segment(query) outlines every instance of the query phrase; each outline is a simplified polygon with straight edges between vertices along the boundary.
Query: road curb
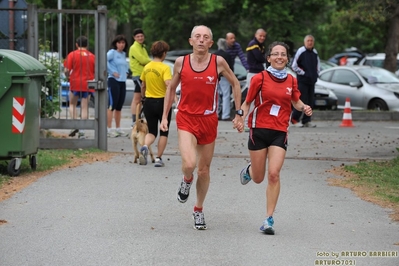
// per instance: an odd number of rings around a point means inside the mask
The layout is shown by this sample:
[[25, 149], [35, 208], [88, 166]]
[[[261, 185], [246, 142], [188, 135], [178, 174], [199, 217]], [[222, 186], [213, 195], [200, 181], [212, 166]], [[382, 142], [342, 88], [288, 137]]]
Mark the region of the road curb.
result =
[[[399, 121], [399, 112], [381, 111], [382, 112], [372, 111], [355, 111], [351, 110], [352, 120], [357, 121]], [[343, 119], [343, 110], [329, 111], [319, 111], [315, 110], [312, 116], [312, 120], [316, 121], [321, 120], [339, 121]]]

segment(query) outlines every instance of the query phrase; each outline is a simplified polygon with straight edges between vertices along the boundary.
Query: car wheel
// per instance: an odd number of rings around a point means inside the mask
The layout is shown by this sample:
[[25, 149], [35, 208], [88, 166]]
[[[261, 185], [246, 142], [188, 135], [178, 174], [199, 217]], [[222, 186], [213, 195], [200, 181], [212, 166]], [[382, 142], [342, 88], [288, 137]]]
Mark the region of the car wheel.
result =
[[375, 99], [371, 101], [368, 106], [368, 109], [373, 110], [383, 111], [387, 111], [389, 110], [387, 104], [381, 99]]

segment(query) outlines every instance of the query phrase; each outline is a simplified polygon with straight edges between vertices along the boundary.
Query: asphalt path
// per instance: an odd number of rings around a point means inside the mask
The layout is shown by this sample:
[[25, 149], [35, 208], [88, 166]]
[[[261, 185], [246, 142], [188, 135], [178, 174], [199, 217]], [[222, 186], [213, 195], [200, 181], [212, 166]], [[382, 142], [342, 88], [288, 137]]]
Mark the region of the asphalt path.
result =
[[[195, 200], [195, 186], [191, 190], [189, 200], [184, 204], [179, 203], [175, 197], [181, 178], [181, 162], [177, 146], [177, 131], [173, 120], [167, 148], [164, 156], [165, 168], [156, 168], [151, 164], [144, 166], [134, 164], [131, 143], [128, 138], [108, 139], [109, 151], [120, 153], [108, 162], [98, 162], [55, 172], [44, 177], [0, 204], [0, 219], [8, 222], [0, 226], [0, 266], [30, 265], [250, 265], [399, 265], [399, 223], [393, 222], [389, 217], [390, 210], [359, 199], [348, 189], [330, 186], [326, 179], [336, 176], [327, 170], [345, 164], [353, 164], [361, 160], [387, 160], [397, 156], [399, 144], [399, 121], [365, 122], [353, 121], [355, 128], [340, 127], [340, 121], [315, 121], [317, 128], [290, 128], [287, 156], [281, 174], [281, 192], [276, 211], [274, 215], [276, 236], [264, 235], [259, 230], [265, 215], [265, 192], [266, 182], [258, 185], [252, 182], [243, 187], [239, 180], [239, 171], [248, 163], [247, 133], [235, 133], [230, 122], [220, 122], [215, 154], [211, 168], [211, 183], [204, 209], [208, 231], [198, 231], [193, 229], [192, 211]], [[130, 125], [129, 116], [125, 115], [121, 125], [128, 131]]]

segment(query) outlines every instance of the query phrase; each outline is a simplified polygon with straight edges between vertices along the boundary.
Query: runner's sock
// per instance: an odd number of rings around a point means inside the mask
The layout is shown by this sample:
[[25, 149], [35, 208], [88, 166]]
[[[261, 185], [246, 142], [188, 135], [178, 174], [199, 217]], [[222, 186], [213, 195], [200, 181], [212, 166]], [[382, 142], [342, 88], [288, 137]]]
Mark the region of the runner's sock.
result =
[[191, 179], [187, 179], [184, 175], [184, 181], [187, 183], [191, 183], [193, 181], [193, 177], [192, 175]]

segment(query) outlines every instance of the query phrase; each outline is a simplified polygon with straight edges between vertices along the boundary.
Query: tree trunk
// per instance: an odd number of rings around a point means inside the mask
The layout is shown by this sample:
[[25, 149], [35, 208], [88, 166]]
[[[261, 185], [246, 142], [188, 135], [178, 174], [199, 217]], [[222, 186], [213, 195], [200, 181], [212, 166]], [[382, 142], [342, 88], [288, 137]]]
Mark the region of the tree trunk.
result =
[[390, 25], [389, 26], [387, 43], [385, 51], [386, 56], [385, 59], [384, 64], [384, 68], [394, 73], [398, 70], [397, 67], [397, 57], [399, 46], [398, 48], [399, 34], [399, 5], [397, 5], [395, 9], [395, 11], [390, 21]]
[[114, 18], [109, 18], [108, 21], [108, 46], [110, 47], [112, 42], [116, 36], [117, 34], [117, 27], [118, 23], [116, 19]]
[[134, 38], [133, 40], [132, 33], [132, 26], [130, 22], [128, 22], [123, 24], [123, 33], [126, 38], [128, 42], [128, 44], [126, 44], [128, 48], [132, 45]]

